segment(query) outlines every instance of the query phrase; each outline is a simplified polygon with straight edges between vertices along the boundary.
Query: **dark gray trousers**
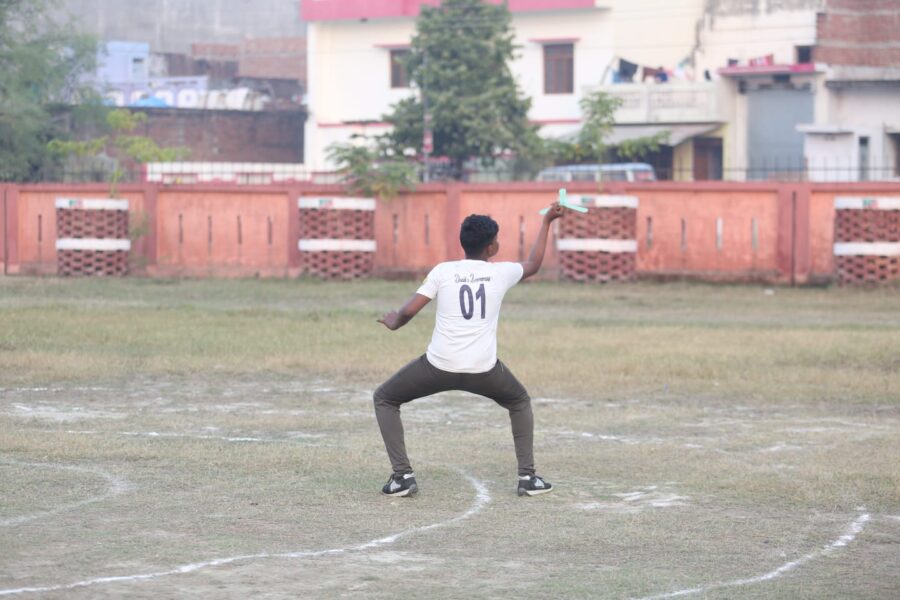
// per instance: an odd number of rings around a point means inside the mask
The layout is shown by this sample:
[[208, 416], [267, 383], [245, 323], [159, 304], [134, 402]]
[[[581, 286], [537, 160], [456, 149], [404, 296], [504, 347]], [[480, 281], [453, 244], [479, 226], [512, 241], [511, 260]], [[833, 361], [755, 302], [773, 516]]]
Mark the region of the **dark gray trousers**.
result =
[[526, 390], [505, 365], [499, 360], [491, 370], [483, 373], [452, 373], [435, 368], [424, 355], [404, 366], [373, 393], [376, 416], [394, 473], [412, 473], [405, 446], [403, 426], [400, 415], [400, 406], [415, 399], [450, 390], [460, 390], [490, 398], [509, 411], [513, 437], [520, 475], [531, 475], [535, 474], [533, 454], [533, 416], [530, 398]]

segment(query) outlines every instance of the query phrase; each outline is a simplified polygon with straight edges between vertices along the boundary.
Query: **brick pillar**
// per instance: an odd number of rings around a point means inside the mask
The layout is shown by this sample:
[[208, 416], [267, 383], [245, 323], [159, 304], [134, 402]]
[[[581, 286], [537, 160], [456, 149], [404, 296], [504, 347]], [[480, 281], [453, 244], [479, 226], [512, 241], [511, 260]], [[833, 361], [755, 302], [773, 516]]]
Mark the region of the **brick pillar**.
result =
[[587, 207], [590, 211], [585, 214], [570, 213], [565, 219], [559, 220], [558, 245], [561, 278], [566, 280], [599, 282], [618, 281], [629, 281], [634, 279], [637, 247], [636, 232], [638, 197], [618, 195], [603, 195], [597, 196], [571, 195], [568, 201]]
[[127, 275], [130, 249], [128, 210], [129, 204], [127, 200], [89, 200], [57, 198], [56, 203], [57, 233], [56, 247], [57, 251], [57, 270], [59, 275], [95, 275], [100, 276]]
[[838, 281], [842, 284], [878, 284], [900, 279], [900, 197], [853, 197], [845, 196], [835, 198], [835, 233], [834, 254]]
[[0, 222], [3, 222], [0, 226], [0, 253], [2, 253], [2, 260], [3, 264], [2, 275], [9, 275], [9, 244], [8, 233], [9, 227], [7, 193], [7, 185], [0, 184], [0, 211]]
[[299, 242], [301, 273], [329, 280], [347, 280], [370, 276], [373, 270], [376, 246], [374, 222], [375, 200], [371, 198], [309, 197], [298, 199], [299, 217]]

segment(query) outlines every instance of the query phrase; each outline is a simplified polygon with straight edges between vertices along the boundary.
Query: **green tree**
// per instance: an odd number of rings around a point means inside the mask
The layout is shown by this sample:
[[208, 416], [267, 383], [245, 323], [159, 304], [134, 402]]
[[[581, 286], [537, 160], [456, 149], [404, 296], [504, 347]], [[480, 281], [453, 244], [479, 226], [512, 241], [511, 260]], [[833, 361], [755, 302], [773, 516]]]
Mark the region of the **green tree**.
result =
[[617, 154], [626, 160], [635, 161], [639, 161], [649, 154], [659, 151], [660, 146], [667, 143], [671, 135], [670, 131], [666, 130], [650, 136], [648, 136], [623, 140], [617, 147]]
[[595, 91], [583, 97], [580, 102], [583, 125], [581, 129], [571, 140], [547, 140], [548, 152], [556, 164], [565, 164], [591, 162], [602, 162], [610, 152], [604, 140], [612, 131], [615, 113], [622, 104], [622, 100], [601, 91]]
[[47, 142], [57, 134], [51, 109], [54, 104], [70, 104], [81, 103], [96, 95], [85, 83], [83, 76], [94, 69], [97, 51], [96, 40], [89, 36], [74, 33], [70, 24], [60, 23], [50, 15], [51, 10], [57, 3], [53, 0], [0, 0], [0, 181], [26, 181], [38, 179], [49, 160]]
[[109, 134], [101, 137], [75, 141], [56, 139], [50, 141], [47, 146], [51, 155], [63, 158], [74, 164], [77, 173], [84, 173], [95, 169], [107, 175], [111, 185], [110, 196], [116, 196], [117, 187], [124, 177], [127, 171], [138, 165], [150, 162], [169, 162], [185, 159], [188, 155], [188, 149], [179, 147], [167, 148], [158, 146], [155, 141], [145, 136], [135, 135], [134, 131], [148, 119], [146, 114], [125, 109], [113, 109], [108, 112], [105, 120]]
[[520, 90], [509, 68], [515, 49], [510, 13], [505, 4], [492, 5], [480, 0], [445, 0], [437, 7], [422, 6], [406, 67], [420, 94], [395, 104], [385, 119], [395, 127], [387, 136], [389, 143], [399, 154], [410, 148], [422, 153], [425, 116], [424, 97], [433, 138], [433, 155], [449, 158], [454, 178], [464, 177], [463, 165], [472, 158], [485, 165], [493, 165], [498, 157], [509, 154], [524, 157], [540, 153], [542, 145], [527, 117], [531, 102]]
[[389, 200], [395, 198], [401, 190], [413, 188], [417, 179], [416, 166], [405, 160], [387, 156], [385, 150], [370, 144], [360, 145], [349, 143], [331, 145], [328, 149], [328, 158], [338, 166], [342, 184], [351, 192]]
[[623, 100], [598, 90], [583, 97], [580, 103], [583, 125], [580, 131], [570, 140], [551, 139], [546, 142], [549, 154], [555, 164], [565, 164], [595, 162], [603, 162], [617, 156], [631, 161], [639, 160], [648, 154], [659, 150], [660, 146], [666, 143], [670, 136], [670, 131], [663, 131], [654, 135], [627, 139], [620, 142], [615, 148], [611, 148], [605, 141], [612, 132], [615, 114], [622, 104]]

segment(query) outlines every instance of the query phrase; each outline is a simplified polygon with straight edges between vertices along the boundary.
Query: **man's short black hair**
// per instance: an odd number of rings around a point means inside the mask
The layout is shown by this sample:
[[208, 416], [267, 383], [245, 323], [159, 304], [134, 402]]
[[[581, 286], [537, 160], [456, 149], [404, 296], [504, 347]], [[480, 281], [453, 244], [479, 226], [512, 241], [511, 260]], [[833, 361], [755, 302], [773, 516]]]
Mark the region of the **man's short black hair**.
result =
[[499, 231], [499, 226], [493, 219], [485, 215], [473, 214], [465, 218], [461, 226], [460, 233], [460, 242], [467, 256], [479, 256], [491, 243], [496, 237]]

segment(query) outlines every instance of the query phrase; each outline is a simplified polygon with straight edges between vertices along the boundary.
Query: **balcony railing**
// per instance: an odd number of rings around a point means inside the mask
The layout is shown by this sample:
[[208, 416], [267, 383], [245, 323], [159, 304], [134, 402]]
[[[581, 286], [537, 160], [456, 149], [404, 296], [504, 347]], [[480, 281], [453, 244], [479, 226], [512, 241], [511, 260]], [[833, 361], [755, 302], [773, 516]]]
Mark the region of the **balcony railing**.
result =
[[658, 84], [629, 83], [606, 85], [585, 90], [592, 92], [598, 89], [614, 97], [622, 99], [623, 103], [615, 115], [616, 124], [671, 123], [695, 123], [723, 121], [719, 104], [718, 92], [716, 82], [703, 82], [674, 82]]

